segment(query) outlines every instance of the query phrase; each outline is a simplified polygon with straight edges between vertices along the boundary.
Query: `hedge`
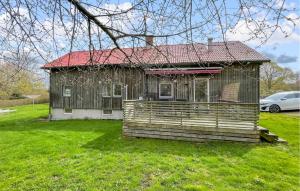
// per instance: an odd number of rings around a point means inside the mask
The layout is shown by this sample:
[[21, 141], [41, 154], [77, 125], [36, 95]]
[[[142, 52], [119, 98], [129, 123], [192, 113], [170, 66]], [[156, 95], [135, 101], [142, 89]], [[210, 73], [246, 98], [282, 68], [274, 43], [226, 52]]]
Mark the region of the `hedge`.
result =
[[[4, 100], [0, 100], [0, 108], [9, 107], [15, 106], [22, 105], [32, 104], [32, 99], [26, 98], [24, 99], [18, 99]], [[35, 103], [49, 103], [49, 96], [47, 95], [43, 95], [41, 96], [36, 99], [35, 98]]]

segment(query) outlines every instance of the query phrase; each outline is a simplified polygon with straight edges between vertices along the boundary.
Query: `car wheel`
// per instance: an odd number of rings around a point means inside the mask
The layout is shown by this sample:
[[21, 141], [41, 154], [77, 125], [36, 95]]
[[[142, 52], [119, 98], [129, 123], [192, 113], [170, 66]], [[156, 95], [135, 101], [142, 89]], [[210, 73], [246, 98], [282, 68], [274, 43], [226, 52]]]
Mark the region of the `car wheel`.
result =
[[272, 113], [277, 113], [281, 111], [279, 110], [281, 110], [279, 106], [275, 104], [271, 105], [269, 108], [269, 112]]

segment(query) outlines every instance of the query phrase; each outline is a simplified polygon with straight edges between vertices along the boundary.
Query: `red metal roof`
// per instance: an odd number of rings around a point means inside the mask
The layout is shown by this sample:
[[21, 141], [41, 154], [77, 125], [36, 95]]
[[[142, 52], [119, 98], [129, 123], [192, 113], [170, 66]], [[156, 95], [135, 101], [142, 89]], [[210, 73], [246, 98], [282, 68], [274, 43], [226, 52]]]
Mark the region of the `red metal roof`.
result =
[[175, 70], [152, 70], [152, 71], [150, 70], [145, 72], [146, 74], [159, 75], [163, 75], [180, 74], [216, 74], [221, 73], [222, 70], [218, 69], [214, 69], [200, 70], [179, 70], [173, 69]]
[[207, 45], [199, 43], [195, 44], [164, 45], [153, 47], [123, 48], [122, 51], [118, 49], [114, 49], [100, 50], [92, 52], [92, 58], [89, 51], [78, 51], [69, 53], [51, 62], [44, 65], [43, 68], [46, 69], [62, 67], [97, 65], [108, 64], [112, 65], [117, 64], [180, 64], [201, 63], [224, 62], [235, 62], [233, 61], [242, 62], [267, 62], [270, 60], [253, 49], [238, 41], [230, 41], [225, 43], [223, 42], [213, 42], [211, 51], [208, 52]]

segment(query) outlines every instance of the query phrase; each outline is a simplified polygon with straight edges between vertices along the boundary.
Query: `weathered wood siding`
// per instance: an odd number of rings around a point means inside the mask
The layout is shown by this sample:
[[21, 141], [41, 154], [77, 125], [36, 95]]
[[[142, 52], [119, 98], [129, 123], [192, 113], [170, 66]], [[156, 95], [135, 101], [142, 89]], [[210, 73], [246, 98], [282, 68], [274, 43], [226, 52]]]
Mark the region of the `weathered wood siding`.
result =
[[[137, 99], [144, 94], [144, 73], [139, 69], [135, 69], [112, 67], [108, 67], [106, 68], [91, 70], [84, 70], [80, 71], [76, 70], [72, 71], [63, 71], [51, 72], [50, 79], [50, 91], [51, 107], [56, 108], [63, 108], [68, 107], [74, 109], [121, 109], [122, 105], [122, 99], [124, 99], [127, 84], [127, 99]], [[105, 83], [118, 84], [122, 85], [122, 97], [114, 97], [111, 91], [111, 97], [103, 96], [103, 87]], [[63, 97], [63, 89], [65, 85], [71, 87], [71, 97]]]
[[146, 84], [147, 82], [146, 89], [147, 87], [146, 94], [148, 99], [151, 100], [159, 100], [159, 84], [162, 83], [166, 82], [171, 82], [173, 85], [173, 93], [174, 97], [168, 100], [184, 100], [188, 101], [193, 99], [193, 94], [192, 90], [193, 84], [193, 76], [188, 75], [182, 76], [181, 75], [177, 76], [162, 76], [150, 75], [146, 77]]
[[238, 101], [242, 103], [258, 103], [259, 101], [259, 64], [250, 64], [248, 65], [235, 65], [230, 67], [226, 67], [222, 72], [222, 73], [211, 77], [209, 87], [210, 85], [210, 101], [213, 102], [217, 102], [220, 98], [223, 90], [225, 86], [226, 85], [234, 83], [240, 83], [239, 93], [238, 97]]
[[[220, 101], [225, 86], [231, 84], [235, 83], [239, 83], [239, 90], [231, 90], [233, 91], [237, 91], [238, 97], [237, 102], [246, 103], [258, 103], [259, 99], [259, 64], [249, 64], [247, 65], [234, 65], [225, 67], [223, 71], [219, 74], [211, 75], [189, 75], [181, 76], [183, 75], [171, 76], [160, 76], [150, 75], [146, 77], [147, 85], [146, 86], [149, 100], [159, 100], [159, 84], [163, 82], [172, 82], [174, 89], [174, 97], [167, 100], [175, 101], [178, 100], [194, 101], [194, 86], [196, 90], [195, 95], [195, 101], [200, 101], [204, 102], [208, 100], [201, 100], [196, 96], [207, 92], [198, 92], [202, 90], [196, 87], [198, 86], [197, 80], [202, 79], [209, 79], [209, 101], [212, 102], [216, 102]], [[194, 79], [196, 80], [194, 83]]]
[[[109, 110], [113, 109], [117, 110], [122, 108], [122, 100], [125, 99], [127, 85], [127, 100], [134, 100], [142, 97], [147, 100], [159, 100], [159, 84], [162, 82], [172, 82], [173, 86], [173, 98], [166, 100], [179, 101], [195, 101], [206, 102], [208, 99], [200, 99], [198, 95], [209, 95], [209, 102], [216, 102], [220, 101], [222, 94], [226, 85], [236, 83], [240, 84], [238, 91], [238, 98], [237, 102], [244, 103], [259, 103], [259, 64], [249, 64], [247, 65], [234, 65], [225, 67], [221, 74], [211, 75], [187, 75], [167, 76], [145, 75], [144, 71], [139, 68], [111, 67], [107, 67], [99, 69], [95, 69], [64, 71], [52, 71], [50, 77], [50, 101], [53, 108], [91, 109], [105, 109]], [[122, 88], [122, 97], [117, 97], [111, 96], [107, 97], [103, 96], [103, 87], [104, 83], [121, 84]], [[197, 79], [204, 79], [209, 79], [209, 83], [205, 87], [209, 86], [209, 93], [197, 88]], [[64, 86], [71, 86], [71, 97], [63, 97], [63, 90]], [[194, 86], [196, 90], [195, 95], [196, 99], [194, 100]]]

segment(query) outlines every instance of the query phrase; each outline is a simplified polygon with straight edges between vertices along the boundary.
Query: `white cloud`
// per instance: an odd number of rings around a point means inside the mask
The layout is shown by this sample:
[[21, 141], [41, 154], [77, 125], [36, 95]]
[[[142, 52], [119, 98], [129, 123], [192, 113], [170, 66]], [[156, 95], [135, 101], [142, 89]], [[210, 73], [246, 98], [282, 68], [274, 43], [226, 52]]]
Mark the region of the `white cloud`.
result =
[[[295, 12], [294, 12], [287, 15], [286, 19], [285, 19], [279, 23], [279, 27], [274, 31], [276, 27], [276, 21], [269, 21], [259, 20], [259, 18], [264, 18], [262, 15], [266, 14], [260, 12], [256, 22], [250, 22], [242, 20], [237, 23], [233, 29], [227, 31], [226, 36], [228, 40], [238, 40], [243, 41], [255, 46], [258, 46], [262, 44], [267, 45], [271, 45], [285, 43], [300, 43], [300, 19], [299, 15]], [[295, 7], [295, 3], [291, 3], [284, 6], [284, 7], [291, 8]], [[281, 5], [282, 0], [277, 1], [277, 6]], [[267, 27], [272, 26], [269, 28]]]

